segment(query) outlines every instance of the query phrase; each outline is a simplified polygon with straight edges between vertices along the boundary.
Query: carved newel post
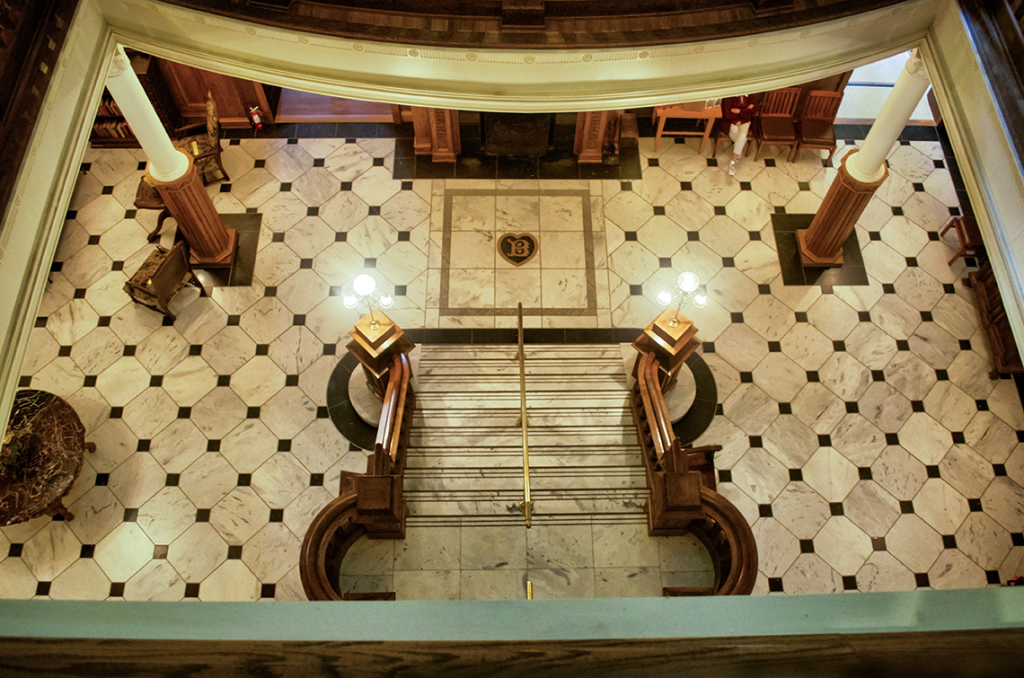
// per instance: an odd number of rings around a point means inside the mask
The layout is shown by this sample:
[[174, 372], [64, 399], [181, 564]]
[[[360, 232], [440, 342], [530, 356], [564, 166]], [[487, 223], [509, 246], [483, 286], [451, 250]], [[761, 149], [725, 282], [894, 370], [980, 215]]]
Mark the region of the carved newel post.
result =
[[797, 232], [799, 252], [802, 264], [809, 267], [841, 266], [843, 262], [843, 246], [874, 193], [888, 177], [885, 159], [929, 86], [929, 80], [925, 65], [915, 49], [898, 79], [860, 149], [844, 157], [838, 173], [809, 228]]
[[[356, 496], [356, 521], [365, 526], [369, 538], [404, 538], [408, 508], [403, 496], [404, 478], [404, 460], [392, 458], [392, 446], [398, 447], [393, 437], [397, 435], [408, 436], [408, 431], [404, 429], [409, 423], [405, 407], [410, 413], [414, 405], [409, 385], [402, 414], [390, 413], [386, 402], [367, 473], [354, 476]], [[389, 318], [380, 312], [371, 309], [371, 313], [358, 321], [350, 334], [352, 340], [347, 345], [348, 350], [359, 360], [374, 393], [381, 401], [385, 400], [389, 379], [388, 374], [398, 353], [408, 354], [414, 346], [401, 329]], [[403, 430], [396, 434], [395, 427]]]
[[[663, 393], [668, 391], [674, 383], [679, 369], [696, 350], [701, 342], [695, 337], [697, 329], [692, 322], [673, 307], [669, 307], [658, 316], [644, 331], [632, 345], [641, 354], [654, 353], [664, 371], [661, 380]], [[634, 378], [639, 361], [634, 366]]]
[[189, 245], [193, 264], [205, 267], [231, 267], [237, 242], [236, 230], [225, 228], [190, 156], [186, 153], [175, 148], [133, 70], [122, 47], [117, 46], [111, 65], [106, 85], [148, 158], [147, 179], [158, 191]]
[[379, 310], [376, 310], [360, 319], [349, 333], [352, 339], [347, 345], [347, 349], [358, 359], [364, 370], [368, 382], [377, 398], [383, 402], [387, 386], [386, 376], [395, 355], [399, 353], [409, 353], [414, 347], [413, 342], [406, 337], [403, 330]]

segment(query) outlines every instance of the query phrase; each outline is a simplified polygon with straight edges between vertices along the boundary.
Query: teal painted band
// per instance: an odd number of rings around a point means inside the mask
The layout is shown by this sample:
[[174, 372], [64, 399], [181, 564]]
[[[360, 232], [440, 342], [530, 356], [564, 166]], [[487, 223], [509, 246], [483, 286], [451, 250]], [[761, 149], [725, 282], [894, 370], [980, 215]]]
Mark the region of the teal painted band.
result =
[[477, 641], [627, 639], [945, 631], [1024, 627], [1024, 588], [989, 588], [948, 591], [923, 591], [869, 594], [753, 597], [503, 601], [461, 601], [245, 603], [162, 603], [156, 602], [0, 601], [0, 637], [317, 641]]

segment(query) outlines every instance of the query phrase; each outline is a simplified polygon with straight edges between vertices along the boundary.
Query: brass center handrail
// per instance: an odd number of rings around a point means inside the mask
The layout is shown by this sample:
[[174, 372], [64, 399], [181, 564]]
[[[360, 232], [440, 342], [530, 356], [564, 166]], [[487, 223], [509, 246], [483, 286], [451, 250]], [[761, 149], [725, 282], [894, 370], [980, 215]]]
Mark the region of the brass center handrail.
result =
[[533, 504], [531, 500], [529, 473], [528, 428], [525, 386], [525, 356], [523, 336], [523, 323], [522, 306], [521, 301], [518, 305], [518, 355], [520, 384], [521, 406], [519, 421], [522, 427], [523, 437], [523, 465], [524, 487], [524, 501], [520, 502], [519, 507], [525, 517], [527, 528], [531, 528]]

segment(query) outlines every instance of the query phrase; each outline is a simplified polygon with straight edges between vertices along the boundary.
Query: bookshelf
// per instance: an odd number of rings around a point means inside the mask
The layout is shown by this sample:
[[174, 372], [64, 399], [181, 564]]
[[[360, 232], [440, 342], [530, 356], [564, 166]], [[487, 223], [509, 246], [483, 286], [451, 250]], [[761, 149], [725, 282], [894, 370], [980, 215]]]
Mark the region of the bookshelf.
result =
[[[128, 56], [134, 70], [166, 130], [171, 135], [180, 124], [181, 116], [168, 88], [157, 59], [151, 56], [136, 52], [129, 52]], [[105, 89], [98, 109], [91, 136], [90, 142], [94, 147], [113, 148], [138, 148], [139, 144], [109, 92]]]

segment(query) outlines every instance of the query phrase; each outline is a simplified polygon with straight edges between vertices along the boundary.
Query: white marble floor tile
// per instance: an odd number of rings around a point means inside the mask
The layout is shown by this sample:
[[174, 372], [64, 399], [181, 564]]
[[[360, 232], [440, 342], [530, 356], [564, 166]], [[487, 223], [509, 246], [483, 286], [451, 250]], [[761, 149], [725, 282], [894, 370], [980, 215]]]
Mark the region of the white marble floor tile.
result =
[[116, 527], [96, 545], [94, 560], [102, 569], [105, 575], [113, 582], [125, 582], [133, 576], [151, 560], [153, 555], [153, 543], [145, 534], [141, 527], [134, 523], [126, 522]]
[[93, 559], [79, 559], [53, 580], [50, 587], [49, 595], [52, 600], [92, 600], [103, 599], [110, 590], [110, 581]]
[[[808, 151], [793, 165], [778, 148], [775, 168], [744, 160], [736, 179], [708, 164], [692, 144], [661, 144], [660, 162], [625, 192], [619, 182], [414, 181], [410, 190], [390, 175], [394, 140], [247, 140], [224, 151], [235, 180], [230, 193], [213, 194], [223, 213], [258, 207], [264, 223], [253, 286], [215, 289], [211, 300], [179, 294], [174, 327], [153, 311], [126, 302], [113, 261], [137, 268], [155, 212], [124, 219], [138, 176], [136, 156], [121, 150], [94, 152], [77, 186], [55, 260], [64, 263], [52, 276], [38, 314], [47, 319], [20, 374], [71, 399], [97, 448], [67, 501], [77, 519], [69, 523], [42, 521], [0, 529], [0, 597], [32, 597], [39, 554], [53, 530], [65, 530], [68, 555], [48, 563], [53, 598], [106, 598], [112, 582], [124, 582], [126, 599], [178, 600], [186, 583], [200, 584], [199, 599], [257, 600], [261, 584], [276, 584], [277, 599], [304, 599], [293, 555], [311, 519], [335, 494], [341, 467], [362, 470], [366, 462], [319, 412], [337, 355], [324, 355], [324, 345], [342, 342], [358, 315], [326, 295], [329, 286], [343, 287], [375, 257], [380, 286], [407, 288], [392, 316], [404, 327], [508, 327], [507, 319], [439, 314], [440, 271], [445, 190], [588, 191], [599, 308], [595, 317], [546, 315], [528, 319], [533, 327], [643, 327], [659, 312], [652, 295], [680, 270], [695, 270], [711, 293], [706, 309], [684, 309], [715, 349], [704, 356], [715, 375], [722, 411], [699, 441], [723, 446], [715, 465], [734, 474], [719, 486], [767, 541], [756, 594], [781, 583], [786, 594], [846, 591], [853, 576], [860, 591], [910, 589], [918, 584], [910, 574], [927, 574], [932, 588], [986, 585], [985, 572], [1016, 567], [1009, 534], [1024, 530], [1024, 456], [1016, 439], [1024, 417], [1013, 381], [988, 380], [991, 357], [971, 290], [962, 287], [963, 261], [948, 267], [952, 243], [926, 237], [944, 226], [957, 199], [936, 143], [894, 146], [890, 179], [858, 221], [869, 285], [837, 285], [825, 296], [818, 286], [783, 286], [770, 221], [775, 204], [794, 212], [814, 212], [835, 174]], [[521, 599], [531, 577], [537, 597], [659, 595], [661, 586], [708, 585], [706, 570], [660, 562], [642, 524], [559, 526], [558, 538], [519, 528], [456, 527], [460, 564], [433, 565], [388, 543], [368, 544], [369, 560], [354, 547], [341, 582], [358, 590], [396, 590], [405, 598]], [[458, 256], [494, 278], [455, 281], [452, 304], [511, 305], [515, 288], [528, 288], [537, 307], [583, 305], [586, 287], [566, 287], [582, 258], [583, 206], [578, 197], [455, 195], [452, 234], [471, 237], [475, 230], [543, 233], [552, 236], [525, 269], [496, 264], [494, 242]], [[95, 558], [78, 558], [80, 544], [96, 544]], [[21, 557], [5, 557], [12, 543], [25, 544]], [[957, 548], [943, 549], [942, 535], [956, 535]], [[284, 387], [286, 375], [299, 375], [299, 389]], [[884, 550], [872, 551], [869, 537], [885, 538]], [[228, 545], [242, 547], [240, 560], [228, 558]], [[126, 510], [138, 510], [137, 522], [122, 522]], [[310, 486], [311, 474], [325, 474], [324, 485]], [[283, 511], [283, 522], [270, 522], [271, 508]], [[165, 561], [153, 547], [168, 546]], [[769, 503], [773, 518], [759, 517]]]

